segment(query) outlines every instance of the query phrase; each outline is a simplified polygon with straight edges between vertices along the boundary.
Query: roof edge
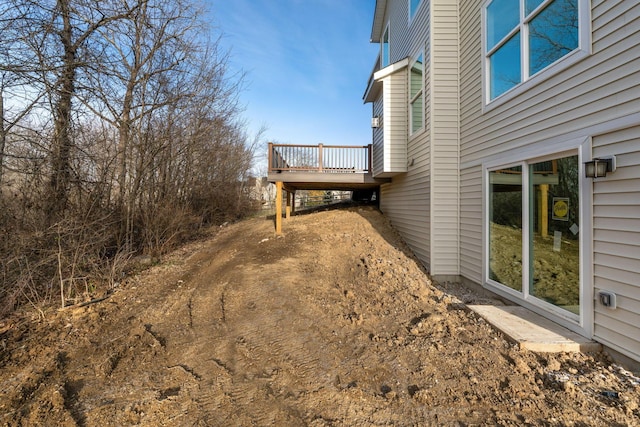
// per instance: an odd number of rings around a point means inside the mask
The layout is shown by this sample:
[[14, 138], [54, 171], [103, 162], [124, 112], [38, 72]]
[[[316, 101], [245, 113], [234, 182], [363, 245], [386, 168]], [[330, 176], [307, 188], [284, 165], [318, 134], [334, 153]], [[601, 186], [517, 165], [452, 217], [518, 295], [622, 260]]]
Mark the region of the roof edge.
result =
[[379, 43], [384, 29], [384, 24], [383, 20], [387, 6], [387, 0], [376, 0], [374, 16], [371, 35], [370, 42], [375, 43]]
[[395, 73], [407, 67], [409, 64], [410, 57], [407, 57], [389, 65], [388, 66], [377, 71], [373, 75], [373, 80], [379, 80], [387, 76]]
[[377, 69], [375, 68], [370, 77], [363, 98], [364, 103], [373, 102], [377, 96], [382, 86], [382, 81], [385, 77], [398, 72], [406, 68], [409, 65], [410, 57], [405, 58], [382, 69]]

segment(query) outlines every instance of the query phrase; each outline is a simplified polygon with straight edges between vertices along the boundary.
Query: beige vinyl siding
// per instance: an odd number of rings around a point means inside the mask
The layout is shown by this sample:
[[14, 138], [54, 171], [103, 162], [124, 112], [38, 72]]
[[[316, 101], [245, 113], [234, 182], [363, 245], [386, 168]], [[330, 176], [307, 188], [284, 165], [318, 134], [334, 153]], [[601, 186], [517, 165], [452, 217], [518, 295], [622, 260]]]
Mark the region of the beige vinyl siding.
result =
[[474, 138], [473, 133], [477, 127], [481, 125], [482, 117], [482, 85], [481, 42], [480, 27], [481, 17], [480, 0], [474, 1], [462, 1], [460, 7], [460, 112], [461, 126], [460, 130], [461, 154], [461, 163], [466, 162], [468, 157], [462, 150], [469, 146]]
[[[482, 162], [534, 146], [553, 149], [554, 142], [574, 138], [592, 138], [593, 157], [617, 154], [618, 170], [606, 178], [593, 180], [593, 229], [584, 233], [592, 239], [594, 292], [604, 289], [617, 293], [618, 308], [613, 311], [594, 303], [593, 334], [596, 340], [640, 361], [640, 124], [637, 119], [640, 108], [640, 5], [637, 1], [627, 0], [614, 2], [601, 0], [592, 1], [592, 54], [545, 80], [533, 79], [527, 91], [497, 107], [483, 110], [482, 101], [481, 0], [461, 2], [461, 159], [461, 269], [462, 276], [477, 282], [482, 280]], [[585, 285], [591, 286], [591, 278], [586, 278]]]
[[[480, 2], [472, 1], [462, 1], [460, 5], [460, 108], [461, 132], [460, 139], [461, 145], [473, 137], [474, 128], [481, 119], [482, 105], [481, 65], [480, 8]], [[482, 283], [482, 184], [482, 168], [478, 165], [460, 170], [460, 275], [476, 283]], [[462, 156], [460, 161], [464, 162], [466, 158]]]
[[[640, 5], [633, 1], [615, 2], [594, 1], [592, 10], [593, 30], [593, 54], [575, 65], [534, 86], [524, 94], [482, 114], [481, 25], [480, 13], [482, 0], [463, 1], [461, 11], [462, 32], [461, 37], [461, 163], [464, 168], [461, 180], [467, 179], [465, 172], [490, 156], [497, 157], [500, 153], [524, 148], [536, 142], [542, 142], [567, 134], [589, 136], [589, 127], [606, 126], [607, 122], [640, 111], [640, 75], [637, 71], [640, 67]], [[473, 268], [467, 264], [473, 260], [461, 259], [462, 269], [474, 271], [482, 267]], [[461, 245], [466, 246], [470, 242], [466, 236], [461, 236]]]
[[[407, 170], [407, 107], [407, 70], [403, 69], [384, 78], [383, 82], [382, 97], [374, 106], [374, 112], [382, 118], [382, 127], [374, 136], [374, 148], [373, 173], [375, 177], [390, 177]], [[407, 1], [389, 0], [387, 4], [387, 10], [384, 18], [385, 26], [389, 23], [390, 45], [390, 61], [392, 65], [408, 57], [409, 40], [408, 17], [408, 5]]]
[[375, 175], [382, 177], [407, 171], [407, 146], [406, 142], [407, 136], [408, 118], [407, 89], [407, 70], [405, 68], [388, 76], [383, 79], [383, 95], [384, 99], [383, 116], [384, 149], [383, 166], [382, 172]]
[[[396, 176], [390, 185], [383, 186], [381, 193], [381, 208], [407, 241], [416, 254], [434, 275], [459, 275], [459, 133], [458, 86], [458, 46], [457, 5], [447, 1], [431, 1], [428, 7], [422, 7], [411, 25], [409, 55], [413, 56], [424, 50], [425, 58], [425, 128], [408, 140], [408, 163], [413, 164], [406, 175]], [[407, 2], [396, 2], [406, 6]]]
[[390, 26], [390, 35], [391, 63], [399, 61], [409, 56], [409, 41], [408, 14], [408, 1], [404, 0], [390, 0], [386, 3], [388, 8], [386, 18]]
[[429, 244], [429, 221], [430, 203], [428, 191], [425, 187], [425, 170], [427, 166], [424, 161], [421, 168], [413, 168], [406, 174], [393, 179], [393, 184], [386, 184], [382, 186], [381, 193], [380, 208], [390, 220], [395, 229], [402, 235], [405, 241], [427, 269], [431, 268], [429, 261], [431, 252]]
[[431, 133], [431, 206], [432, 210], [431, 227], [432, 244], [433, 248], [431, 274], [436, 275], [459, 275], [459, 124], [458, 82], [459, 78], [458, 49], [458, 11], [456, 2], [441, 0], [434, 0], [430, 3], [432, 7], [431, 56], [431, 105], [430, 109]]
[[[640, 97], [636, 96], [640, 88], [640, 47], [638, 32], [640, 28], [640, 3], [628, 0], [623, 2], [593, 2], [593, 54], [575, 65], [533, 86], [525, 93], [484, 114], [481, 110], [481, 104], [466, 104], [463, 97], [464, 116], [461, 149], [462, 162], [479, 162], [484, 157], [528, 145], [533, 141], [544, 141], [560, 134], [578, 131], [583, 128], [615, 119], [626, 113], [640, 110]], [[464, 40], [481, 39], [480, 22], [479, 18], [476, 25], [465, 29]], [[465, 55], [481, 56], [480, 44], [476, 42], [474, 52], [466, 51]], [[482, 0], [474, 0], [474, 7], [480, 10]], [[467, 78], [477, 80], [477, 85], [481, 83], [480, 74]], [[465, 87], [468, 95], [473, 92], [469, 87]], [[464, 84], [471, 85], [472, 81], [468, 80]]]
[[478, 283], [482, 283], [482, 171], [481, 166], [466, 169], [461, 171], [460, 194], [460, 274], [472, 281]]
[[372, 106], [372, 117], [379, 117], [381, 120], [380, 127], [373, 129], [372, 154], [372, 168], [373, 176], [376, 176], [383, 171], [384, 154], [384, 131], [382, 120], [384, 119], [383, 114], [383, 102], [382, 91], [377, 99]]
[[633, 127], [593, 138], [593, 153], [594, 157], [616, 154], [617, 170], [603, 179], [594, 180], [593, 189], [593, 214], [594, 286], [596, 295], [599, 290], [613, 291], [617, 296], [617, 310], [610, 310], [596, 303], [595, 314], [594, 337], [599, 341], [637, 360], [640, 359], [640, 126]]
[[[404, 59], [408, 56], [408, 26], [406, 19], [402, 21], [403, 11], [407, 14], [407, 5], [403, 6], [403, 2], [391, 0], [387, 2], [387, 9], [384, 14], [382, 27], [382, 31], [389, 25], [390, 64], [396, 63]], [[374, 116], [383, 117], [384, 104], [382, 92], [378, 99], [374, 102], [373, 111]], [[373, 162], [375, 172], [377, 165], [381, 171], [383, 150], [375, 150]], [[374, 147], [376, 147], [376, 142], [382, 143], [383, 137], [383, 131], [382, 127], [374, 131]], [[380, 70], [380, 64], [376, 64], [374, 71]], [[378, 159], [376, 162], [376, 154]]]
[[[407, 173], [393, 177], [392, 183], [382, 186], [381, 191], [380, 208], [391, 221], [394, 226], [424, 265], [430, 270], [431, 245], [430, 226], [431, 199], [430, 194], [430, 146], [429, 142], [430, 128], [430, 122], [425, 119], [425, 128], [405, 140], [407, 147], [407, 163], [412, 165], [407, 167]], [[429, 76], [430, 71], [428, 37], [430, 25], [429, 4], [424, 4], [419, 10], [412, 22], [410, 34], [405, 32], [406, 39], [401, 44], [403, 57], [414, 56], [424, 49], [425, 61], [424, 68], [425, 84], [424, 88], [425, 108], [425, 116], [429, 118], [430, 110], [429, 101], [430, 97]], [[407, 23], [407, 1], [397, 0], [390, 3], [400, 19]], [[404, 103], [408, 106], [408, 98], [404, 98]]]
[[[415, 55], [424, 50], [425, 58], [424, 71], [425, 85], [423, 94], [425, 99], [425, 118], [424, 129], [407, 138], [407, 133], [404, 134], [407, 142], [407, 154], [406, 163], [407, 173], [395, 176], [391, 184], [383, 185], [381, 189], [380, 208], [392, 223], [423, 264], [429, 269], [431, 256], [430, 219], [431, 200], [429, 191], [430, 185], [430, 152], [429, 137], [430, 133], [429, 110], [430, 89], [429, 84], [429, 52], [427, 43], [429, 27], [429, 4], [422, 5], [413, 19], [410, 31], [407, 25], [407, 2], [403, 0], [396, 0], [389, 2], [398, 35], [405, 38], [396, 40], [396, 44], [393, 46], [395, 58], [400, 59]], [[403, 100], [406, 106], [409, 102], [408, 97]]]
[[[431, 14], [429, 0], [421, 0], [426, 4], [421, 5], [420, 9], [414, 17], [409, 28], [409, 50], [407, 51], [407, 55], [413, 55], [424, 49], [429, 36], [431, 25], [430, 18], [431, 20]], [[428, 57], [427, 51], [424, 58]]]

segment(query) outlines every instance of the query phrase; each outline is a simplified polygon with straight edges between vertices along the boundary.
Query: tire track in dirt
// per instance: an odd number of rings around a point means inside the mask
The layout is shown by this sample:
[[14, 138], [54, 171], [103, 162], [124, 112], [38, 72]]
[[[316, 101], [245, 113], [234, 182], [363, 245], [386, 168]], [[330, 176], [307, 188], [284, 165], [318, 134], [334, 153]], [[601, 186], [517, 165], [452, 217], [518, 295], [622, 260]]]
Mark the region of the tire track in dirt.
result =
[[[132, 279], [106, 302], [62, 312], [52, 320], [23, 331], [12, 329], [7, 352], [1, 352], [0, 421], [8, 426], [53, 425], [85, 426], [124, 425], [227, 426], [280, 425], [338, 426], [405, 425], [638, 425], [640, 382], [626, 371], [588, 355], [544, 355], [520, 352], [483, 321], [467, 311], [458, 299], [434, 286], [385, 219], [376, 209], [359, 208], [294, 217], [286, 223], [285, 238], [274, 238], [272, 222], [257, 218], [220, 229], [216, 236]], [[465, 302], [480, 301], [471, 292], [463, 295]]]
[[[205, 379], [216, 379], [209, 392], [201, 388], [197, 399], [205, 420], [214, 421], [219, 415], [221, 407], [227, 407], [228, 420], [250, 419], [264, 425], [297, 417], [287, 408], [278, 408], [274, 403], [278, 397], [299, 395], [304, 390], [331, 385], [328, 377], [324, 384], [316, 384], [320, 376], [318, 350], [313, 344], [321, 341], [314, 327], [314, 321], [290, 309], [298, 305], [295, 293], [283, 287], [279, 281], [288, 260], [277, 260], [263, 240], [263, 236], [256, 236], [250, 241], [242, 241], [243, 251], [228, 248], [227, 255], [206, 264], [187, 281], [194, 287], [191, 297], [191, 309], [194, 327], [191, 335], [170, 345], [170, 359], [189, 365]], [[287, 273], [289, 280], [292, 270]]]
[[230, 338], [235, 342], [235, 362], [236, 370], [239, 374], [234, 377], [230, 392], [234, 404], [239, 408], [244, 408], [261, 425], [270, 425], [292, 415], [290, 411], [269, 403], [282, 399], [296, 399], [301, 395], [322, 387], [331, 386], [328, 378], [323, 379], [327, 362], [321, 359], [324, 355], [318, 344], [321, 340], [317, 332], [313, 330], [313, 319], [306, 318], [303, 314], [291, 309], [296, 298], [295, 294], [283, 294], [283, 289], [274, 282], [251, 283], [244, 291], [234, 295], [234, 304], [228, 305], [244, 306], [245, 294], [250, 294], [257, 306], [247, 314], [245, 310], [233, 310], [234, 317], [228, 316], [229, 322], [233, 322]]
[[[153, 313], [139, 314], [147, 321], [145, 328], [165, 340], [167, 364], [169, 369], [174, 371], [178, 369], [189, 374], [195, 382], [191, 388], [183, 392], [183, 398], [191, 399], [197, 406], [200, 420], [208, 424], [216, 419], [215, 414], [217, 409], [224, 405], [227, 396], [220, 389], [228, 386], [235, 371], [233, 364], [233, 355], [235, 351], [225, 338], [228, 334], [225, 316], [225, 290], [228, 283], [224, 278], [232, 278], [237, 272], [232, 271], [236, 262], [237, 250], [227, 244], [226, 239], [232, 238], [224, 229], [216, 239], [216, 244], [208, 246], [191, 258], [184, 269], [185, 273], [173, 279], [176, 283], [172, 292], [165, 292], [165, 298], [158, 301], [160, 309]], [[227, 248], [223, 252], [220, 247]], [[177, 390], [178, 384], [172, 388]]]
[[[297, 253], [295, 258], [275, 257], [271, 251], [275, 245], [277, 253], [282, 253], [284, 242], [275, 240], [260, 247], [254, 243], [264, 241], [256, 237], [253, 242], [244, 241], [244, 250], [233, 259], [234, 268], [216, 264], [216, 281], [224, 283], [223, 290], [203, 290], [202, 301], [215, 301], [216, 296], [203, 296], [208, 292], [221, 293], [223, 315], [214, 330], [221, 336], [207, 339], [206, 348], [215, 353], [219, 364], [229, 366], [230, 382], [224, 384], [221, 391], [229, 398], [221, 409], [210, 399], [201, 396], [200, 402], [218, 412], [230, 414], [226, 421], [242, 425], [254, 423], [260, 425], [305, 424], [312, 420], [319, 422], [333, 418], [321, 415], [327, 408], [315, 408], [320, 398], [328, 405], [344, 400], [344, 392], [358, 387], [358, 382], [347, 380], [354, 375], [350, 370], [343, 373], [344, 381], [338, 373], [349, 359], [366, 353], [369, 335], [357, 329], [362, 323], [362, 314], [338, 312], [331, 307], [337, 302], [353, 298], [353, 292], [346, 291], [337, 283], [356, 279], [359, 274], [351, 265], [348, 271], [332, 270], [331, 265], [334, 261], [331, 256], [319, 263], [313, 252]], [[385, 402], [384, 393], [388, 391], [384, 381], [372, 379], [377, 384], [369, 386]], [[384, 365], [397, 364], [397, 357], [382, 352], [376, 363]], [[374, 406], [354, 403], [349, 411], [376, 413]], [[374, 377], [392, 377], [393, 368], [376, 366]], [[322, 241], [323, 237], [304, 229], [302, 239]], [[326, 330], [328, 324], [334, 324], [338, 320], [339, 331]], [[348, 235], [342, 237], [345, 244], [350, 239]], [[208, 277], [208, 273], [201, 273], [200, 277]], [[319, 294], [317, 298], [309, 297], [315, 293]], [[368, 308], [361, 307], [360, 313]]]

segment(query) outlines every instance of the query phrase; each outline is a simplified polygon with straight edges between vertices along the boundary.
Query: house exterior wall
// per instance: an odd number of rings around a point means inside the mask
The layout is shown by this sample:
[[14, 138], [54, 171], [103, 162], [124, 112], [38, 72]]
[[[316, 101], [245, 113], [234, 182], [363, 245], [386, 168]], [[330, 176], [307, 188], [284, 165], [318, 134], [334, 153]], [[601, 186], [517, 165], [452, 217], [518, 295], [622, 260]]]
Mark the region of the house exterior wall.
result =
[[640, 359], [640, 125], [606, 134], [595, 136], [593, 140], [593, 153], [595, 157], [608, 155], [614, 153], [617, 160], [617, 171], [603, 180], [596, 180], [593, 185], [593, 232], [594, 286], [596, 295], [602, 290], [614, 292], [617, 296], [617, 309], [611, 310], [596, 303], [595, 307], [594, 325], [594, 338], [632, 358]]
[[461, 121], [460, 168], [460, 273], [466, 278], [482, 284], [483, 278], [483, 180], [483, 164], [516, 153], [533, 157], [538, 153], [550, 151], [568, 141], [586, 141], [585, 161], [592, 157], [616, 154], [620, 168], [612, 175], [596, 180], [584, 180], [582, 195], [589, 203], [584, 206], [593, 223], [593, 229], [582, 227], [582, 237], [589, 240], [584, 248], [593, 248], [593, 256], [587, 255], [584, 260], [593, 259], [592, 276], [583, 278], [583, 285], [596, 292], [601, 289], [616, 291], [618, 298], [618, 310], [607, 309], [596, 303], [591, 305], [593, 326], [586, 325], [584, 331], [591, 331], [595, 339], [636, 360], [640, 360], [640, 142], [640, 72], [640, 5], [634, 0], [613, 1], [595, 0], [591, 2], [592, 41], [591, 54], [568, 68], [530, 85], [525, 92], [493, 108], [483, 110], [482, 83], [481, 9], [484, 0], [461, 1], [460, 13], [461, 31], [460, 117]]
[[449, 0], [431, 0], [431, 31], [429, 36], [431, 49], [430, 97], [431, 147], [431, 234], [432, 246], [438, 249], [432, 252], [431, 274], [436, 276], [441, 275], [459, 275], [459, 105], [459, 53], [458, 2]]
[[[524, 300], [519, 302], [640, 362], [640, 95], [640, 4], [634, 0], [609, 1], [605, 0], [580, 1], [589, 8], [591, 31], [586, 54], [576, 55], [561, 68], [555, 66], [528, 81], [511, 95], [485, 106], [483, 100], [482, 7], [486, 0], [424, 0], [412, 23], [407, 22], [407, 0], [387, 0], [385, 22], [390, 22], [391, 62], [415, 56], [423, 49], [425, 58], [424, 107], [424, 129], [406, 138], [407, 172], [393, 176], [392, 182], [381, 187], [380, 207], [433, 275], [458, 275], [466, 280], [487, 286], [483, 265], [487, 262], [488, 245], [485, 226], [486, 170], [491, 165], [500, 165], [507, 159], [534, 159], [540, 156], [578, 152], [580, 162], [615, 154], [618, 170], [604, 178], [586, 179], [580, 165], [582, 314], [578, 326], [570, 319]], [[601, 290], [613, 292], [617, 295], [617, 309], [609, 309], [593, 300]], [[373, 105], [374, 115], [382, 113], [388, 94], [381, 92]], [[378, 145], [386, 138], [382, 129], [375, 129], [373, 139]]]
[[[394, 176], [391, 183], [382, 185], [381, 190], [380, 207], [414, 252], [427, 268], [431, 268], [431, 237], [430, 218], [431, 214], [430, 175], [431, 166], [429, 137], [431, 123], [425, 119], [425, 128], [411, 136], [404, 135], [402, 141], [406, 146], [406, 156], [405, 161], [406, 173]], [[408, 2], [404, 0], [387, 1], [391, 32], [391, 55], [396, 61], [409, 57], [414, 57], [423, 50], [425, 59], [424, 68], [425, 84], [424, 88], [425, 108], [425, 116], [430, 117], [429, 93], [430, 75], [429, 49], [428, 42], [430, 27], [430, 12], [428, 0], [424, 0], [413, 19], [410, 26], [408, 20]], [[408, 102], [408, 94], [399, 99], [407, 108]], [[381, 97], [374, 105], [374, 112], [383, 101]], [[408, 120], [405, 118], [405, 131], [408, 127]], [[406, 112], [404, 117], [409, 118]]]
[[473, 143], [475, 129], [482, 126], [482, 101], [481, 26], [481, 0], [461, 1], [460, 10], [460, 117], [461, 121], [460, 136], [460, 245], [461, 249], [460, 264], [461, 275], [479, 284], [482, 283], [483, 238], [482, 205], [482, 170], [480, 162], [471, 163], [467, 153], [473, 149]]
[[[373, 128], [372, 133], [372, 172], [375, 177], [384, 170], [384, 138], [383, 127], [379, 127], [377, 128]], [[384, 110], [383, 95], [381, 93], [375, 102], [372, 103], [372, 117], [378, 117], [384, 120]]]
[[407, 103], [403, 101], [407, 99], [407, 71], [406, 67], [383, 78], [383, 97], [381, 101], [382, 107], [382, 130], [383, 136], [374, 150], [382, 148], [384, 154], [379, 160], [378, 164], [374, 164], [373, 177], [390, 177], [407, 171], [407, 146], [405, 142], [407, 135]]
[[[458, 59], [457, 2], [442, 0], [425, 0], [409, 24], [406, 0], [387, 1], [391, 40], [391, 56], [396, 60], [406, 57], [415, 58], [422, 52], [424, 59], [424, 128], [403, 139], [406, 144], [407, 173], [393, 177], [392, 183], [382, 185], [380, 206], [420, 259], [434, 275], [459, 275], [458, 216], [458, 159]], [[389, 93], [384, 93], [373, 108], [389, 99]], [[403, 98], [395, 97], [407, 107], [408, 98], [406, 94]], [[437, 253], [430, 250], [435, 244], [438, 248]], [[437, 218], [437, 225], [432, 221], [432, 217]]]

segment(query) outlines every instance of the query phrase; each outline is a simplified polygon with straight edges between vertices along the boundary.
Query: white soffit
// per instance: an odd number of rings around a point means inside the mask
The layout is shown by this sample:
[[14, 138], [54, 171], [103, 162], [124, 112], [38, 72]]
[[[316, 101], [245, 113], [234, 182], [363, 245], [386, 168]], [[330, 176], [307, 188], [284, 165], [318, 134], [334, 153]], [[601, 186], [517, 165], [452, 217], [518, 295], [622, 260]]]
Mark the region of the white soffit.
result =
[[371, 36], [370, 42], [375, 43], [379, 43], [384, 27], [385, 27], [383, 19], [387, 5], [387, 0], [376, 0], [375, 10]]

